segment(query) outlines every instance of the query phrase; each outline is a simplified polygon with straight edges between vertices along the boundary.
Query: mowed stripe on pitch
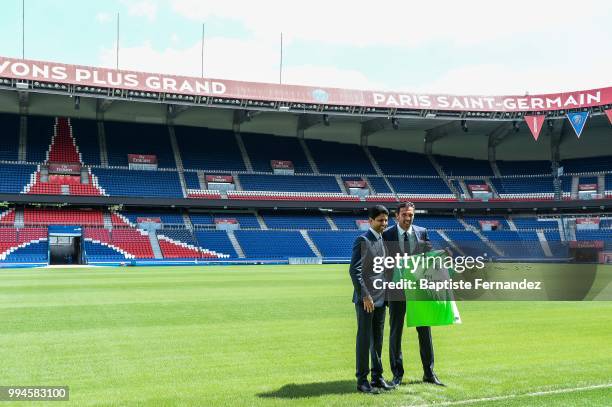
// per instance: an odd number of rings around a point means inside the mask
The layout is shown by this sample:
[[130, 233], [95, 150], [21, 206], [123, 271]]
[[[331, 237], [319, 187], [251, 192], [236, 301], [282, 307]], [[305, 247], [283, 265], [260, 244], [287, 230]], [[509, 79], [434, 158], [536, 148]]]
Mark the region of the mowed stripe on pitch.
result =
[[505, 400], [526, 397], [534, 397], [575, 392], [584, 391], [606, 388], [612, 388], [612, 383], [605, 384], [580, 387], [560, 389], [519, 394], [511, 394], [500, 396], [472, 399], [453, 401], [429, 404], [409, 405], [405, 407], [420, 407], [443, 406], [461, 405], [484, 402]]

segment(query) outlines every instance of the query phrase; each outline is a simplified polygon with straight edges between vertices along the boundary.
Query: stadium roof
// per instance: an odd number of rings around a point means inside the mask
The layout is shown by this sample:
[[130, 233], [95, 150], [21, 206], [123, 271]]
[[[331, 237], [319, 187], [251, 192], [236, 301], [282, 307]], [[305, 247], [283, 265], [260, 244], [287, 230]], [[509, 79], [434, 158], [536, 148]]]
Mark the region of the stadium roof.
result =
[[601, 146], [608, 142], [608, 121], [603, 112], [612, 107], [612, 87], [550, 95], [490, 96], [417, 95], [408, 93], [364, 91], [231, 81], [116, 70], [0, 57], [0, 111], [124, 121], [131, 121], [225, 128], [238, 128], [243, 132], [266, 133], [288, 136], [303, 136], [351, 143], [375, 145], [404, 150], [423, 152], [428, 140], [435, 144], [432, 153], [487, 159], [489, 145], [497, 146], [504, 142], [504, 150], [497, 152], [497, 159], [549, 159], [551, 145], [545, 140], [551, 136], [544, 132], [540, 143], [531, 143], [527, 152], [524, 142], [533, 139], [528, 128], [522, 122], [524, 114], [542, 114], [552, 120], [564, 119], [567, 111], [590, 111], [589, 123], [579, 144], [569, 134], [567, 126], [553, 125], [550, 130], [561, 132], [561, 155], [567, 158], [602, 154]]

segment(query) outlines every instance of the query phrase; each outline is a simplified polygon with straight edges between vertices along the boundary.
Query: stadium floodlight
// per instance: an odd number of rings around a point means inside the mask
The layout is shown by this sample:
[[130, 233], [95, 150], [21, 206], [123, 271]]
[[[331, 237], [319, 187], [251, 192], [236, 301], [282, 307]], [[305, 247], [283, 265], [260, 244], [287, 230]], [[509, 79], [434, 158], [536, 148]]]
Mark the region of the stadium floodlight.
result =
[[330, 126], [330, 122], [329, 115], [325, 114], [323, 116], [323, 122], [324, 126]]
[[461, 127], [464, 132], [468, 132], [469, 129], [468, 128], [467, 121], [465, 120], [461, 120]]
[[392, 128], [395, 130], [398, 130], [399, 128], [399, 119], [394, 117], [394, 118], [391, 119]]

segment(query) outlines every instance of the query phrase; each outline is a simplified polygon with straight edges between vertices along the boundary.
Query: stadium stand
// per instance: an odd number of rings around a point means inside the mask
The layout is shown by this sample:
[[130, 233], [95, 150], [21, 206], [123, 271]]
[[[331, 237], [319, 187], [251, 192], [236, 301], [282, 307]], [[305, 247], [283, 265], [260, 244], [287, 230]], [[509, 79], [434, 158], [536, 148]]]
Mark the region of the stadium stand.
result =
[[[229, 259], [237, 259], [238, 257], [230, 239], [226, 231], [206, 230], [197, 230], [195, 235], [201, 247], [205, 247], [212, 251], [228, 256]], [[262, 258], [267, 258], [267, 256], [262, 256]]]
[[[445, 156], [432, 156], [449, 178], [440, 176], [427, 155], [385, 148], [310, 139], [305, 142], [321, 174], [316, 176], [298, 138], [244, 133], [240, 135], [253, 170], [248, 172], [236, 137], [232, 131], [180, 126], [103, 121], [109, 167], [103, 166], [97, 120], [28, 116], [26, 144], [20, 147], [21, 116], [0, 113], [0, 193], [12, 194], [105, 196], [116, 197], [220, 199], [251, 201], [308, 201], [387, 202], [391, 209], [398, 200], [457, 202], [448, 182], [461, 194], [463, 184], [483, 184], [489, 179], [502, 200], [552, 200], [555, 194], [550, 161], [496, 161], [501, 177], [495, 177], [489, 161]], [[35, 208], [25, 205], [0, 211], [0, 262], [44, 263], [49, 261], [48, 225], [83, 225], [83, 249], [88, 262], [120, 262], [137, 259], [224, 260], [285, 260], [290, 257], [314, 257], [307, 235], [326, 261], [347, 260], [353, 239], [359, 234], [357, 220], [367, 220], [366, 214], [329, 212], [330, 224], [323, 213], [273, 211], [274, 203], [257, 212], [246, 201], [241, 209], [188, 212], [168, 208], [130, 209], [110, 213], [108, 207], [88, 210]], [[570, 232], [558, 230], [564, 225], [559, 220], [522, 214], [512, 216], [471, 214], [457, 217], [450, 215], [418, 214], [415, 223], [428, 228], [435, 247], [446, 247], [445, 235], [466, 254], [479, 255], [485, 252], [500, 259], [540, 259], [548, 257], [540, 240], [543, 235], [554, 257], [567, 257]], [[564, 160], [565, 175], [560, 178], [564, 198], [569, 199], [573, 181], [583, 184], [603, 184], [606, 196], [612, 197], [612, 156]], [[603, 218], [599, 230], [575, 230], [576, 240], [604, 240], [606, 250], [610, 250], [612, 218]], [[232, 174], [237, 190], [220, 193], [200, 184], [205, 174]], [[161, 170], [128, 169], [127, 154], [155, 154]], [[365, 180], [374, 189], [366, 199], [346, 194], [343, 183], [349, 180]], [[273, 175], [270, 160], [292, 160], [297, 175]], [[138, 217], [161, 218], [162, 228], [154, 232], [145, 231], [137, 226]], [[74, 164], [79, 170], [74, 173], [46, 173], [51, 164]], [[215, 220], [236, 219], [237, 231], [216, 230]], [[500, 230], [479, 233], [481, 220], [500, 221]], [[174, 131], [185, 171], [177, 167], [171, 140]], [[375, 169], [367, 153], [368, 149], [380, 169]], [[156, 251], [155, 240], [162, 254]]]
[[269, 212], [260, 212], [265, 222], [269, 229], [297, 229], [320, 230], [330, 230], [330, 225], [321, 214], [289, 214]]
[[[286, 259], [290, 257], [314, 257], [314, 254], [300, 233], [296, 231], [267, 231], [237, 230], [235, 234], [239, 242], [247, 257], [257, 259]], [[274, 242], [273, 246], [269, 242]]]
[[177, 168], [172, 151], [169, 132], [167, 126], [152, 124], [120, 122], [106, 121], [104, 123], [109, 165], [128, 167], [128, 154], [135, 154], [156, 155], [159, 168]]
[[387, 175], [396, 175], [405, 176], [407, 175], [438, 176], [437, 172], [426, 155], [371, 146], [368, 148], [383, 172]]
[[290, 192], [323, 192], [340, 193], [342, 192], [336, 179], [331, 176], [302, 176], [280, 175], [241, 175], [240, 180], [243, 190], [248, 191], [267, 191]]
[[27, 136], [26, 161], [40, 163], [47, 161], [47, 153], [49, 149], [54, 130], [55, 118], [51, 117], [33, 116], [28, 116], [27, 121]]
[[589, 173], [612, 172], [612, 156], [608, 155], [609, 156], [590, 157], [587, 159], [582, 158], [574, 159], [563, 159], [561, 164], [564, 168], [564, 172], [567, 174], [582, 174]]
[[175, 126], [174, 129], [176, 136], [184, 167], [188, 169], [218, 171], [224, 172], [231, 171], [245, 171], [246, 168], [236, 141], [233, 132], [224, 130], [215, 130], [206, 128], [202, 128], [182, 126]]
[[38, 170], [36, 165], [0, 163], [0, 192], [5, 193], [10, 193], [15, 194], [20, 193], [23, 191], [27, 184], [31, 182], [31, 176]]
[[18, 159], [19, 140], [20, 128], [20, 116], [17, 115], [0, 113], [0, 161], [17, 161]]
[[489, 161], [447, 156], [442, 156], [436, 155], [435, 158], [442, 168], [446, 175], [451, 176], [492, 176], [494, 175]]
[[293, 137], [282, 137], [263, 134], [257, 134], [241, 133], [242, 137], [244, 143], [254, 171], [268, 172], [272, 172], [271, 160], [292, 161], [296, 173], [312, 173], [312, 169], [300, 144], [297, 138]]
[[441, 199], [455, 199], [455, 196], [449, 188], [445, 181], [440, 178], [410, 178], [388, 177], [388, 179], [396, 193], [399, 195], [405, 195], [406, 197], [421, 198], [431, 198], [432, 200]]
[[133, 170], [99, 168], [95, 168], [91, 173], [97, 177], [100, 186], [108, 195], [119, 196], [152, 197], [168, 197], [183, 198], [183, 193], [177, 172], [169, 171]]
[[200, 183], [197, 172], [185, 172], [183, 173], [186, 185], [187, 188], [193, 190], [198, 190], [202, 189]]
[[320, 172], [328, 174], [353, 174], [374, 175], [376, 172], [362, 147], [358, 145], [333, 142], [309, 139], [306, 143], [315, 161]]
[[72, 127], [72, 135], [81, 154], [81, 160], [83, 164], [90, 165], [100, 165], [100, 148], [98, 138], [98, 126], [96, 121], [83, 119], [69, 119]]
[[502, 176], [521, 175], [546, 175], [551, 174], [552, 168], [551, 170], [552, 163], [549, 161], [502, 161], [498, 160], [496, 163]]
[[345, 260], [350, 259], [352, 252], [353, 241], [364, 232], [356, 231], [310, 231], [309, 235], [323, 256], [328, 260], [341, 259]]

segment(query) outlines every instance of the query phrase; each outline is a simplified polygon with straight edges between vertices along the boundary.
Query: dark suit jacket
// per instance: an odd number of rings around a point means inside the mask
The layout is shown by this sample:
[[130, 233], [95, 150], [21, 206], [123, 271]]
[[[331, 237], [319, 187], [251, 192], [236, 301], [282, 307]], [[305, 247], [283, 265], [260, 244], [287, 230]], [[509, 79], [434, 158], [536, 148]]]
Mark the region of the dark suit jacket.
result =
[[374, 280], [381, 280], [381, 283], [378, 284], [381, 288], [384, 281], [385, 273], [373, 273], [374, 263], [374, 257], [379, 256], [383, 256], [382, 246], [376, 246], [376, 237], [369, 229], [367, 232], [357, 237], [353, 245], [352, 256], [349, 271], [354, 288], [353, 299], [353, 303], [357, 304], [363, 302], [363, 298], [370, 294], [376, 307], [383, 306], [385, 301], [385, 290], [374, 288]]
[[[398, 229], [397, 224], [388, 228], [382, 234], [386, 249], [387, 256], [394, 256], [398, 253], [402, 255], [401, 247], [399, 243]], [[413, 224], [412, 226], [417, 242], [416, 249], [411, 253], [407, 253], [410, 255], [424, 253], [432, 250], [432, 245], [429, 239], [426, 228], [420, 227]], [[389, 290], [386, 292], [388, 301], [405, 301], [405, 296], [403, 290]], [[393, 275], [394, 269], [389, 269], [385, 271], [385, 279], [388, 281], [393, 281]], [[406, 242], [405, 244], [405, 249], [410, 250]]]
[[[394, 256], [398, 253], [402, 254], [398, 239], [398, 226], [394, 225], [385, 230], [382, 235], [386, 245], [387, 255]], [[432, 250], [432, 245], [428, 236], [427, 229], [413, 224], [412, 227], [417, 239], [417, 247], [414, 252], [408, 254], [420, 254]]]

